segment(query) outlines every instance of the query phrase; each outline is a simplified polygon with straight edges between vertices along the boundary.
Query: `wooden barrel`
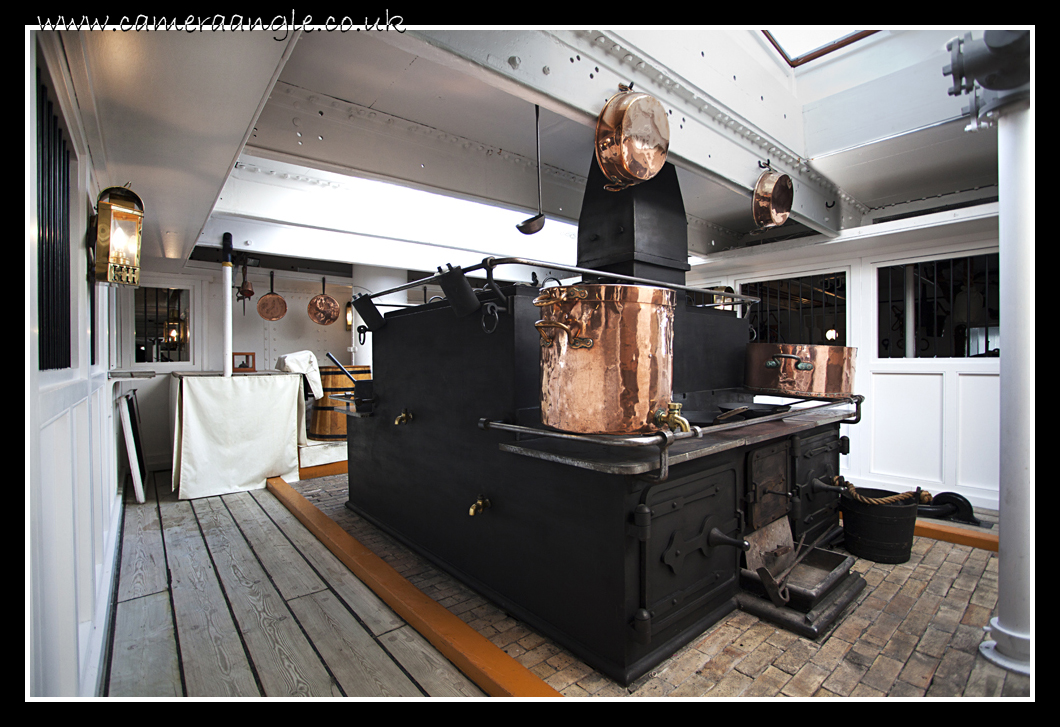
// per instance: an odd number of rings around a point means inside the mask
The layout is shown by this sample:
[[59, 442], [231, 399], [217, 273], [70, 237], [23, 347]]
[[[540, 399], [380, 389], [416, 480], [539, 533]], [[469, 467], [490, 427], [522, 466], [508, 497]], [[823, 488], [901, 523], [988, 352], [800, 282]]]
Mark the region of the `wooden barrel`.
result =
[[[306, 438], [319, 441], [345, 441], [347, 428], [346, 402], [332, 400], [330, 395], [353, 393], [354, 383], [337, 367], [321, 367], [319, 371], [323, 390], [323, 398], [315, 402], [310, 417], [310, 421]], [[346, 368], [357, 380], [371, 379], [370, 366], [347, 366]]]

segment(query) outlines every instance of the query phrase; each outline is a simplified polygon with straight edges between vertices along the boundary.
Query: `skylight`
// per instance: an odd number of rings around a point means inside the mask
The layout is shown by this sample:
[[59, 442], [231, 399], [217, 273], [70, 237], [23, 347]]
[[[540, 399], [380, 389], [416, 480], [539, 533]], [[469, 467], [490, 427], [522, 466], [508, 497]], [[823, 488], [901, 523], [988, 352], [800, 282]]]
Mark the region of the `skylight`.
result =
[[837, 26], [793, 26], [789, 27], [762, 30], [766, 36], [793, 68], [846, 46], [879, 31]]

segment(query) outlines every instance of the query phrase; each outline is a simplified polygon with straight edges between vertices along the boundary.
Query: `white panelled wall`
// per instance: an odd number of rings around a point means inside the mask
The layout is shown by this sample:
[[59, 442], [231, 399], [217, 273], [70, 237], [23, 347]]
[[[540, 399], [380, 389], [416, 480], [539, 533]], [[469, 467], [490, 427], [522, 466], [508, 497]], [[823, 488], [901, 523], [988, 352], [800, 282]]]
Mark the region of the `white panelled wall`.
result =
[[957, 492], [978, 507], [998, 510], [999, 454], [999, 358], [882, 358], [877, 355], [877, 269], [883, 267], [927, 260], [996, 253], [998, 248], [996, 208], [995, 204], [956, 213], [943, 213], [847, 231], [835, 241], [818, 244], [790, 243], [787, 250], [773, 251], [767, 256], [755, 248], [716, 255], [711, 263], [695, 266], [687, 277], [689, 285], [731, 285], [739, 293], [741, 283], [842, 271], [847, 273], [847, 346], [858, 348], [855, 392], [865, 396], [860, 423], [842, 426], [843, 433], [850, 438], [850, 454], [841, 458], [842, 475], [856, 486], [902, 493], [919, 487], [932, 493]]
[[[89, 210], [99, 191], [92, 178], [82, 129], [70, 120], [76, 118], [69, 80], [57, 62], [60, 50], [49, 37], [41, 46], [42, 76], [70, 149], [70, 271], [71, 355], [69, 368], [39, 371], [38, 248], [37, 233], [36, 124], [27, 123], [26, 188], [26, 385], [26, 561], [27, 694], [33, 696], [96, 696], [101, 677], [110, 615], [109, 605], [122, 515], [118, 447], [122, 442], [115, 402], [121, 397], [120, 385], [108, 378], [109, 325], [114, 297], [108, 286], [88, 283], [85, 244]], [[36, 109], [36, 81], [30, 80], [28, 109]], [[96, 297], [94, 321], [89, 294], [91, 285]], [[94, 324], [96, 356], [93, 363], [91, 331]], [[37, 52], [31, 43], [29, 62]]]

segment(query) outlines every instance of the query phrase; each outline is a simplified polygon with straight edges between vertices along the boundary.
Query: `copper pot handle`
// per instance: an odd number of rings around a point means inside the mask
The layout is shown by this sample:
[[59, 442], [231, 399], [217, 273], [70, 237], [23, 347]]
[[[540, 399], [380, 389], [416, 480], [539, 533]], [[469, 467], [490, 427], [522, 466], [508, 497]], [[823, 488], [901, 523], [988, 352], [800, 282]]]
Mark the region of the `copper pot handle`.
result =
[[573, 298], [585, 300], [589, 294], [587, 290], [575, 287], [571, 288], [555, 288], [560, 292], [553, 294], [550, 290], [536, 297], [532, 303], [537, 307], [547, 307]]
[[804, 361], [799, 356], [791, 354], [779, 353], [774, 355], [764, 363], [766, 368], [779, 368], [782, 362], [777, 360], [783, 358], [796, 360], [795, 369], [802, 371], [810, 371], [814, 369], [814, 365], [812, 361]]
[[567, 333], [570, 343], [571, 348], [591, 348], [594, 340], [590, 338], [578, 337], [571, 327], [564, 323], [557, 321], [540, 320], [534, 323], [542, 338], [541, 346], [551, 346], [555, 340], [546, 334], [544, 329], [549, 328], [558, 328], [563, 330]]

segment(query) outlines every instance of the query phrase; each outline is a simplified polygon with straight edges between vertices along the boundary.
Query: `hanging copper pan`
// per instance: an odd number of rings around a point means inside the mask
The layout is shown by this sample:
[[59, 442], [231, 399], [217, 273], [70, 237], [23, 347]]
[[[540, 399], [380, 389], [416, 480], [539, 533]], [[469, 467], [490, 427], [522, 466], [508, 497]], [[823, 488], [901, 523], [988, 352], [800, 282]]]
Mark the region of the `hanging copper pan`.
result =
[[322, 293], [312, 298], [308, 305], [308, 313], [310, 318], [316, 323], [322, 325], [329, 325], [333, 323], [338, 319], [340, 310], [338, 302], [332, 297], [326, 294], [326, 279], [322, 279]]
[[264, 319], [270, 321], [275, 321], [283, 318], [287, 311], [287, 305], [283, 297], [274, 292], [274, 271], [270, 271], [270, 292], [261, 297], [257, 304], [257, 309], [260, 316]]
[[752, 212], [755, 224], [762, 229], [783, 225], [788, 219], [793, 201], [793, 185], [790, 176], [767, 169], [759, 178], [754, 188]]
[[662, 169], [666, 161], [669, 143], [669, 127], [667, 113], [660, 102], [648, 94], [632, 91], [632, 83], [629, 87], [619, 84], [619, 92], [607, 101], [598, 118], [595, 139], [595, 155], [601, 170], [610, 182], [604, 189], [618, 191], [650, 179]]

